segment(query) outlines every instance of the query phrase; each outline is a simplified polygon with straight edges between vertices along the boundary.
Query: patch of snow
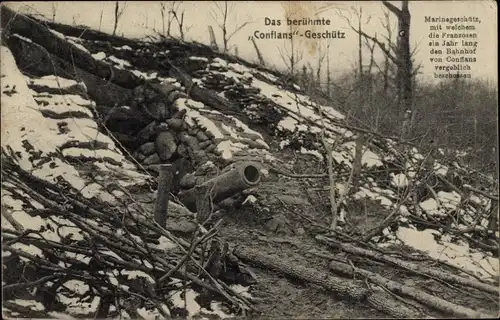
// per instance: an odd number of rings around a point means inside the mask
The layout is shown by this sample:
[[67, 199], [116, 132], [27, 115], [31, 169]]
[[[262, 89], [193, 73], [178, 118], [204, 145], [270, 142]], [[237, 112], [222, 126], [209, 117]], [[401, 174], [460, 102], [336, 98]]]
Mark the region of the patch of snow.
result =
[[62, 39], [66, 39], [65, 38], [64, 34], [61, 33], [51, 29], [49, 29], [51, 33], [52, 33], [58, 37]]
[[404, 216], [406, 216], [410, 215], [410, 213], [408, 209], [405, 205], [401, 205], [399, 209], [400, 213]]
[[52, 312], [48, 312], [48, 315], [56, 319], [67, 320], [74, 320], [78, 319], [67, 314], [61, 312], [51, 311]]
[[68, 156], [76, 157], [80, 156], [99, 159], [106, 158], [110, 158], [114, 160], [119, 163], [125, 160], [123, 155], [110, 150], [103, 149], [93, 150], [82, 148], [73, 147], [71, 148], [65, 148], [62, 152], [65, 157]]
[[298, 121], [295, 119], [289, 116], [287, 116], [278, 123], [277, 127], [280, 129], [288, 130], [289, 131], [294, 132], [297, 124], [298, 124]]
[[[30, 215], [24, 211], [23, 206], [23, 200], [15, 199], [8, 193], [2, 188], [2, 195], [1, 199], [2, 201], [2, 205], [8, 208], [12, 208], [12, 218], [21, 224], [25, 229], [39, 230], [44, 224], [45, 226], [45, 221], [38, 215], [34, 216]], [[31, 200], [30, 198], [27, 199]]]
[[373, 152], [369, 150], [365, 150], [363, 153], [362, 158], [362, 165], [366, 165], [368, 168], [375, 167], [379, 167], [383, 166], [383, 163], [378, 155]]
[[229, 69], [237, 73], [241, 74], [250, 73], [251, 71], [251, 70], [243, 65], [240, 64], [230, 63], [229, 62], [228, 67]]
[[99, 52], [91, 55], [94, 59], [99, 61], [104, 59], [106, 58], [106, 54], [103, 52]]
[[251, 129], [244, 123], [238, 119], [230, 116], [229, 118], [233, 120], [235, 123], [237, 128], [241, 129], [241, 130], [247, 134], [254, 136], [257, 139], [264, 139], [262, 135], [258, 132]]
[[63, 286], [77, 294], [82, 295], [86, 293], [90, 290], [90, 288], [85, 282], [78, 280], [69, 280], [63, 284]]
[[444, 176], [448, 173], [448, 167], [440, 164], [439, 163], [435, 163], [433, 168], [436, 174], [438, 174]]
[[232, 158], [234, 153], [242, 150], [248, 148], [248, 145], [241, 143], [235, 143], [231, 141], [226, 140], [221, 142], [217, 145], [217, 151], [221, 153], [223, 159], [228, 160]]
[[161, 316], [157, 308], [152, 309], [154, 310], [149, 310], [144, 307], [137, 309], [137, 312], [140, 317], [145, 320], [156, 320], [160, 318]]
[[20, 243], [16, 243], [10, 246], [12, 247], [12, 248], [20, 250], [32, 255], [35, 256], [42, 258], [44, 257], [41, 249], [31, 244], [28, 245]]
[[[90, 118], [94, 117], [92, 113], [88, 108], [73, 104], [69, 106], [61, 104], [50, 104], [44, 106], [40, 105], [38, 110], [49, 110], [55, 113], [56, 114], [62, 115], [69, 111], [73, 112], [77, 112], [85, 114]], [[66, 116], [67, 119], [70, 116]]]
[[233, 315], [228, 314], [223, 311], [223, 305], [221, 302], [217, 302], [213, 301], [210, 304], [210, 309], [211, 307], [212, 311], [202, 308], [201, 311], [204, 314], [209, 314], [214, 315], [221, 319], [232, 318], [235, 316]]
[[374, 192], [364, 187], [360, 187], [360, 190], [356, 193], [354, 194], [354, 198], [357, 199], [368, 198], [375, 201], [380, 201], [381, 205], [387, 208], [392, 208], [393, 206], [393, 202], [388, 198], [384, 196], [377, 192]]
[[189, 59], [192, 60], [203, 61], [208, 62], [208, 59], [205, 57], [190, 56]]
[[227, 67], [228, 66], [228, 62], [225, 60], [218, 57], [217, 57], [213, 59], [214, 62], [219, 64], [224, 67]]
[[124, 66], [131, 67], [131, 65], [128, 61], [121, 59], [118, 58], [114, 56], [110, 56], [106, 58], [115, 63], [116, 63], [118, 68], [124, 69]]
[[77, 81], [60, 77], [53, 75], [49, 75], [39, 78], [26, 78], [29, 79], [30, 84], [41, 86], [46, 86], [52, 88], [65, 88], [77, 85], [80, 83]]
[[[67, 94], [63, 95], [52, 95], [48, 96], [34, 95], [34, 99], [38, 101], [44, 101], [49, 104], [62, 104], [68, 106], [75, 104], [81, 106], [90, 107], [94, 107], [95, 103], [89, 100], [87, 100], [78, 95]], [[34, 91], [30, 90], [30, 94], [31, 92], [35, 93]], [[44, 107], [39, 107], [42, 108]]]
[[159, 243], [158, 245], [155, 245], [155, 248], [161, 250], [170, 250], [178, 247], [177, 246], [174, 242], [173, 242], [164, 236], [162, 236], [158, 239]]
[[300, 153], [305, 154], [309, 154], [314, 156], [321, 160], [323, 160], [323, 156], [319, 151], [315, 150], [310, 150], [306, 149], [303, 147], [301, 147], [300, 152]]
[[263, 140], [262, 139], [258, 139], [254, 141], [260, 144], [266, 149], [270, 149], [269, 145]]
[[11, 35], [15, 37], [16, 37], [26, 42], [31, 43], [32, 43], [32, 40], [28, 38], [22, 36], [16, 33]]
[[205, 109], [205, 105], [201, 102], [189, 99], [186, 99], [186, 103], [185, 101], [186, 106], [191, 108], [198, 109]]
[[110, 250], [103, 250], [105, 251], [100, 251], [100, 254], [103, 254], [104, 256], [108, 256], [116, 258], [117, 260], [121, 261], [123, 260], [119, 255], [114, 252]]
[[138, 70], [130, 70], [133, 74], [140, 78], [143, 78], [147, 80], [155, 79], [159, 79], [158, 77], [158, 73], [156, 72], [151, 72], [145, 73]]
[[72, 39], [71, 39], [68, 37], [67, 41], [73, 45], [75, 47], [83, 51], [83, 52], [90, 53], [84, 46], [78, 43]]
[[455, 191], [449, 192], [439, 191], [437, 194], [439, 200], [443, 206], [449, 209], [455, 209], [459, 204], [461, 200], [461, 196], [457, 193]]
[[17, 305], [30, 308], [31, 310], [38, 311], [43, 311], [46, 309], [45, 308], [42, 303], [39, 302], [34, 300], [15, 299], [10, 302], [17, 304]]
[[396, 233], [397, 237], [405, 244], [418, 250], [426, 252], [429, 256], [435, 259], [446, 262], [469, 271], [473, 273], [484, 280], [492, 280], [492, 275], [496, 276], [500, 271], [498, 259], [476, 251], [470, 248], [467, 242], [463, 242], [456, 244], [451, 242], [450, 236], [442, 236], [440, 241], [436, 241], [434, 235], [440, 232], [430, 229], [420, 231], [410, 228], [400, 227]]
[[400, 173], [395, 175], [396, 174], [391, 173], [390, 175], [392, 179], [391, 183], [396, 187], [401, 188], [406, 187], [408, 184], [408, 180], [405, 174]]
[[287, 146], [288, 146], [290, 142], [287, 140], [282, 140], [279, 145], [280, 147], [280, 149], [282, 149]]
[[87, 264], [90, 262], [91, 258], [91, 257], [81, 254], [70, 252], [66, 252], [66, 255], [67, 257], [75, 259], [83, 263]]
[[96, 312], [100, 303], [100, 297], [96, 296], [93, 298], [91, 302], [82, 302], [80, 297], [76, 296], [77, 297], [69, 297], [62, 293], [58, 293], [57, 296], [58, 300], [67, 307], [65, 311], [70, 314], [77, 315], [87, 315]]
[[133, 50], [130, 46], [126, 45], [125, 45], [121, 47], [114, 47], [115, 49], [120, 50]]
[[121, 273], [121, 274], [126, 275], [128, 280], [135, 279], [138, 277], [144, 278], [150, 282], [152, 284], [156, 283], [155, 282], [155, 281], [151, 276], [144, 272], [139, 270], [135, 271], [123, 270]]
[[446, 212], [443, 208], [438, 208], [438, 203], [435, 199], [431, 198], [424, 201], [419, 204], [419, 207], [423, 210], [428, 214], [432, 216], [444, 216]]
[[181, 98], [175, 101], [174, 104], [179, 110], [186, 110], [186, 122], [191, 125], [194, 125], [193, 119], [197, 119], [199, 124], [204, 126], [209, 131], [213, 134], [216, 139], [221, 139], [225, 137], [214, 122], [206, 117], [200, 114], [200, 112], [193, 110], [189, 107], [189, 104], [192, 104], [191, 99]]
[[174, 306], [174, 307], [179, 308], [184, 308], [184, 305], [186, 301], [186, 311], [188, 312], [188, 316], [190, 317], [195, 315], [199, 313], [201, 309], [200, 305], [196, 302], [195, 298], [196, 298], [198, 294], [194, 291], [191, 289], [187, 289], [185, 292], [185, 298], [181, 297], [182, 292], [184, 291], [176, 291], [172, 296], [170, 299]]
[[247, 203], [247, 202], [251, 204], [255, 203], [257, 200], [258, 199], [254, 197], [256, 196], [250, 195], [244, 200], [243, 204], [242, 202], [243, 205]]
[[[22, 169], [30, 171], [37, 177], [53, 183], [58, 182], [57, 178], [60, 176], [70, 183], [74, 188], [83, 190], [82, 195], [88, 198], [101, 195], [102, 188], [96, 184], [87, 185], [87, 181], [81, 178], [77, 170], [72, 166], [56, 158], [52, 158], [42, 151], [52, 152], [65, 143], [71, 141], [79, 141], [86, 142], [90, 140], [95, 140], [107, 144], [111, 150], [115, 149], [113, 140], [98, 131], [98, 125], [91, 119], [72, 119], [66, 122], [66, 132], [61, 135], [59, 128], [62, 121], [43, 117], [39, 111], [40, 107], [35, 101], [30, 90], [27, 86], [25, 77], [21, 74], [16, 65], [12, 54], [8, 48], [2, 46], [2, 86], [16, 87], [16, 92], [11, 95], [2, 95], [2, 115], [3, 130], [1, 140], [3, 146], [8, 145], [18, 154], [18, 162]], [[74, 104], [88, 106], [95, 105], [92, 101], [86, 100], [77, 95], [56, 95], [47, 97], [38, 96], [36, 100], [45, 101], [50, 105], [55, 105], [55, 102], [70, 106]], [[28, 142], [36, 153], [40, 150], [40, 159], [51, 158], [51, 161], [37, 167], [29, 159], [31, 152], [26, 151], [24, 143]], [[114, 157], [123, 162], [123, 157], [114, 156]]]

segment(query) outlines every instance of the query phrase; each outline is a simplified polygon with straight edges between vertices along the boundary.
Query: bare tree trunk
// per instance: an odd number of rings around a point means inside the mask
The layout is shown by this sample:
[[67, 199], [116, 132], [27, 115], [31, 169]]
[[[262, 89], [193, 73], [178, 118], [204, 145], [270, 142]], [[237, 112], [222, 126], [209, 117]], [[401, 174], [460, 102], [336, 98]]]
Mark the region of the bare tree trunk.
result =
[[294, 44], [293, 37], [290, 42], [291, 43], [291, 47], [290, 64], [290, 71], [292, 78], [292, 79], [296, 79], [294, 78], [295, 72], [295, 57], [294, 48]]
[[383, 90], [384, 94], [387, 95], [389, 87], [389, 57], [387, 56], [385, 56], [384, 64], [383, 79], [384, 79]]
[[100, 14], [99, 25], [98, 30], [101, 31], [102, 22], [103, 18], [103, 10], [102, 8]]
[[222, 27], [224, 52], [227, 52], [228, 49], [227, 44], [228, 46], [227, 31], [227, 22], [228, 8], [228, 4], [226, 0], [224, 3], [223, 26], [222, 24]]
[[409, 11], [408, 1], [402, 1], [402, 10], [387, 1], [383, 1], [383, 4], [398, 17], [398, 32], [397, 51], [398, 70], [397, 75], [399, 107], [398, 111], [399, 115], [406, 110], [412, 110], [413, 93], [412, 76], [413, 67], [412, 65], [410, 47], [410, 31], [411, 15]]
[[320, 87], [321, 87], [321, 72], [322, 66], [325, 56], [326, 53], [322, 51], [322, 46], [320, 46], [318, 50], [318, 66], [316, 72], [316, 76], [317, 86]]
[[[386, 53], [384, 61], [383, 80], [383, 91], [384, 95], [388, 95], [389, 83], [389, 78], [390, 60], [388, 55]], [[387, 34], [386, 38], [389, 46], [392, 42], [392, 32], [391, 25], [390, 16], [389, 12], [385, 11], [384, 13], [385, 19], [385, 24], [383, 24], [383, 25], [386, 30]]]
[[327, 94], [329, 98], [330, 96], [330, 92], [331, 80], [330, 69], [330, 65], [329, 54], [330, 44], [328, 44], [327, 47], [326, 60], [327, 58], [327, 71], [326, 69], [327, 75]]
[[259, 48], [254, 38], [252, 37], [251, 39], [256, 52], [260, 63], [263, 66], [265, 66], [265, 61]]
[[361, 135], [359, 135], [356, 140], [355, 143], [355, 151], [353, 164], [352, 171], [353, 169], [352, 180], [352, 192], [356, 193], [359, 187], [359, 181], [361, 173], [362, 163], [363, 146], [364, 142], [364, 137]]
[[158, 186], [154, 211], [154, 219], [162, 228], [166, 228], [166, 222], [168, 214], [168, 204], [170, 196], [170, 185], [172, 181], [173, 175], [172, 169], [172, 165], [168, 164], [163, 164], [159, 166], [159, 171]]
[[358, 16], [358, 31], [359, 29], [358, 36], [358, 60], [359, 82], [360, 88], [358, 89], [362, 89], [361, 88], [363, 77], [363, 69], [362, 48], [362, 32], [361, 34], [362, 28], [361, 24], [362, 14], [362, 9], [361, 7]]
[[113, 33], [111, 34], [116, 35], [116, 32], [119, 19], [119, 2], [117, 1], [115, 1], [115, 5], [114, 16], [115, 18], [113, 32]]
[[162, 35], [165, 36], [166, 36], [165, 21], [165, 5], [162, 1], [160, 4], [160, 10], [162, 21]]
[[57, 9], [57, 3], [52, 3], [52, 22], [55, 22], [56, 13]]
[[208, 29], [210, 38], [210, 45], [213, 49], [218, 51], [218, 46], [216, 40], [215, 34], [213, 29], [211, 25], [208, 25]]

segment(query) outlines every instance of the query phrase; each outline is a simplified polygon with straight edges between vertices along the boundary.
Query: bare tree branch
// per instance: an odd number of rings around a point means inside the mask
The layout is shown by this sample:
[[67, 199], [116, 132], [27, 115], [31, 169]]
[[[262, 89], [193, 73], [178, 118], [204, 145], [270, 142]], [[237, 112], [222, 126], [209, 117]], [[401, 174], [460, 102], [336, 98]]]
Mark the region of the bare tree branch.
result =
[[228, 32], [228, 19], [230, 15], [232, 15], [234, 7], [234, 3], [228, 4], [228, 1], [224, 1], [224, 3], [222, 6], [215, 2], [213, 3], [216, 9], [212, 8], [211, 12], [211, 16], [222, 32], [223, 52], [228, 52], [230, 48], [228, 44], [232, 37], [240, 31], [249, 24], [254, 22], [248, 20], [236, 25], [236, 26], [232, 32]]

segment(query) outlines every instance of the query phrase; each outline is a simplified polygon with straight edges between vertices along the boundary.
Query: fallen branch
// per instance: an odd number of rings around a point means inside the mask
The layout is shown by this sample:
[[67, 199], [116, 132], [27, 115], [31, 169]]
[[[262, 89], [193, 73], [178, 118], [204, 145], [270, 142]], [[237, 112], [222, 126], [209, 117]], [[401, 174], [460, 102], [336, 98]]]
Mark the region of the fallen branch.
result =
[[494, 194], [489, 194], [485, 192], [473, 187], [469, 185], [464, 185], [463, 187], [468, 190], [482, 195], [490, 199], [495, 201], [499, 201], [499, 199], [498, 195]]
[[252, 264], [256, 265], [279, 272], [293, 278], [298, 279], [312, 283], [322, 287], [345, 299], [360, 301], [367, 301], [374, 308], [397, 318], [420, 318], [424, 315], [394, 301], [391, 296], [383, 292], [373, 290], [365, 287], [363, 282], [358, 280], [350, 280], [334, 277], [315, 269], [295, 264], [291, 264], [278, 257], [266, 255], [259, 252], [257, 250], [240, 246], [234, 249], [233, 253], [239, 258]]
[[364, 256], [379, 261], [387, 262], [393, 265], [420, 275], [424, 275], [430, 277], [434, 277], [444, 281], [465, 286], [466, 287], [471, 287], [481, 291], [498, 295], [500, 293], [500, 289], [491, 285], [474, 280], [465, 278], [446, 272], [439, 271], [431, 268], [416, 265], [416, 264], [385, 255], [371, 250], [356, 247], [350, 244], [340, 242], [333, 239], [317, 235], [316, 240], [335, 248], [339, 248], [346, 252], [356, 255]]

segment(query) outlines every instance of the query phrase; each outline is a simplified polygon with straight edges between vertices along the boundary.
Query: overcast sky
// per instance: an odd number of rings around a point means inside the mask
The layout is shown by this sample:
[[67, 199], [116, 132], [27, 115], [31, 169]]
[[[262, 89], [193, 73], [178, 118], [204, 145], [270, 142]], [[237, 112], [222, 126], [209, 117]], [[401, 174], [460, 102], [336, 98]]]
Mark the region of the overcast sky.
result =
[[[256, 60], [256, 55], [252, 43], [248, 38], [257, 30], [264, 32], [274, 30], [278, 32], [287, 32], [287, 26], [283, 25], [286, 14], [296, 18], [314, 17], [316, 12], [327, 5], [331, 5], [331, 10], [325, 11], [317, 16], [332, 20], [329, 26], [302, 27], [299, 31], [303, 33], [307, 28], [316, 31], [325, 31], [329, 30], [344, 32], [346, 39], [329, 39], [331, 68], [334, 76], [339, 75], [354, 65], [357, 58], [357, 38], [344, 19], [337, 14], [339, 9], [363, 8], [364, 31], [381, 39], [385, 33], [381, 23], [384, 18], [383, 12], [384, 6], [380, 1], [353, 2], [349, 1], [306, 2], [269, 1], [263, 2], [239, 1], [231, 3], [232, 10], [227, 22], [229, 34], [242, 23], [248, 20], [252, 22], [242, 29], [230, 40], [229, 44], [237, 46], [239, 55], [245, 59]], [[481, 23], [475, 25], [478, 36], [477, 61], [473, 66], [473, 77], [487, 78], [497, 81], [497, 7], [495, 1], [410, 1], [411, 19], [411, 44], [419, 48], [416, 54], [416, 61], [423, 64], [423, 71], [425, 79], [431, 79], [434, 68], [429, 61], [429, 24], [424, 22], [426, 16], [460, 17], [467, 16], [479, 17]], [[114, 18], [114, 1], [82, 2], [56, 2], [56, 21], [71, 24], [83, 24], [98, 29], [101, 11], [103, 15], [101, 30], [112, 33]], [[131, 1], [126, 3], [124, 12], [118, 26], [117, 34], [133, 37], [140, 37], [152, 32], [153, 28], [161, 32], [162, 26], [159, 2], [145, 1], [136, 2]], [[179, 8], [185, 11], [186, 39], [209, 43], [208, 25], [213, 25], [219, 46], [222, 44], [221, 33], [213, 19], [213, 10], [217, 11], [216, 5], [210, 1], [204, 2], [200, 1], [192, 2], [184, 1]], [[284, 68], [278, 48], [283, 48], [284, 40], [256, 40], [266, 61], [279, 67]], [[318, 46], [326, 46], [327, 40], [300, 40], [305, 54], [302, 62], [310, 62], [315, 68], [318, 58]], [[13, 8], [41, 13], [51, 18], [53, 6], [51, 2], [18, 2], [8, 4]], [[265, 17], [282, 20], [282, 26], [265, 26]], [[174, 22], [173, 29], [174, 37], [179, 35], [177, 26]], [[352, 14], [352, 22], [357, 25], [357, 18]], [[398, 7], [401, 1], [390, 1]], [[397, 20], [391, 15], [394, 28]], [[345, 15], [349, 16], [349, 11], [344, 11]], [[223, 7], [223, 2], [218, 3]]]

